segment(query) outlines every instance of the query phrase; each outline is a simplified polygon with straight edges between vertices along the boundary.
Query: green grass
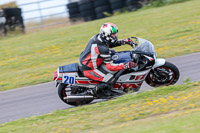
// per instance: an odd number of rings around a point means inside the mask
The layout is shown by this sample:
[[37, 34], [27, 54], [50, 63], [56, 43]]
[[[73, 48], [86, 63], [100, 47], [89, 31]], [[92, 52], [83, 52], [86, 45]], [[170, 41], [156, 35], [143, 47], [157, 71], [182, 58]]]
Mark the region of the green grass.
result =
[[200, 119], [200, 110], [198, 109], [190, 109], [192, 110], [179, 111], [168, 114], [165, 114], [151, 117], [134, 121], [123, 123], [125, 124], [119, 124], [114, 126], [106, 127], [106, 128], [99, 131], [100, 132], [105, 133], [103, 132], [116, 133], [141, 133], [186, 133], [190, 132], [195, 133], [199, 133], [200, 129], [200, 123], [199, 125]]
[[[52, 81], [52, 73], [58, 66], [78, 62], [78, 58], [80, 54], [84, 49], [87, 43], [92, 36], [98, 32], [101, 25], [106, 22], [112, 22], [118, 25], [119, 31], [119, 38], [126, 38], [131, 36], [135, 36], [147, 39], [151, 41], [154, 44], [159, 57], [167, 58], [196, 52], [200, 52], [200, 17], [200, 7], [199, 9], [200, 1], [198, 0], [193, 0], [187, 2], [175, 4], [163, 7], [147, 9], [134, 12], [126, 13], [103, 19], [67, 27], [62, 27], [54, 29], [50, 29], [45, 31], [40, 31], [28, 34], [12, 36], [4, 38], [0, 38], [0, 72], [1, 70], [0, 79], [0, 91], [2, 91], [14, 88], [50, 81]], [[130, 46], [122, 46], [116, 50], [129, 50]]]
[[170, 133], [189, 133], [187, 132], [195, 133], [199, 133], [200, 129], [200, 86], [200, 82], [195, 82], [193, 83], [187, 83], [183, 85], [170, 86], [166, 87], [158, 88], [158, 89], [137, 94], [128, 94], [119, 98], [107, 101], [89, 105], [72, 108], [65, 110], [61, 110], [40, 116], [35, 116], [18, 120], [0, 125], [0, 132], [5, 133], [9, 132], [16, 133], [26, 132], [31, 133], [44, 133], [49, 132], [62, 133], [66, 132], [79, 133], [119, 133], [124, 132], [129, 133], [154, 133], [156, 132], [161, 133], [165, 132]]
[[155, 7], [159, 7], [171, 4], [183, 2], [188, 1], [190, 0], [153, 0], [155, 1], [150, 1], [150, 3], [144, 6], [144, 8]]

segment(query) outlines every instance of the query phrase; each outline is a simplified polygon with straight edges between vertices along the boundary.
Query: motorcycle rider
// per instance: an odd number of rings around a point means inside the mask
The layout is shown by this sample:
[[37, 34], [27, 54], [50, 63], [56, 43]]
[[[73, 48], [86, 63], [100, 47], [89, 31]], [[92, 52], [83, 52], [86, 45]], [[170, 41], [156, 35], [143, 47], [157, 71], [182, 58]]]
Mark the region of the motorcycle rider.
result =
[[106, 68], [110, 71], [119, 71], [123, 69], [133, 68], [137, 66], [137, 64], [131, 61], [126, 63], [114, 64], [111, 58], [110, 52], [109, 48], [111, 48], [127, 44], [129, 45], [133, 45], [134, 44], [132, 40], [130, 39], [131, 38], [118, 40], [118, 29], [116, 25], [112, 23], [105, 23], [101, 26], [99, 34], [93, 36], [90, 40], [85, 49], [81, 54], [79, 58], [79, 67], [85, 77], [89, 78], [93, 80], [101, 82], [98, 84], [96, 88], [92, 89], [86, 93], [88, 93], [94, 95], [96, 94], [99, 89], [104, 89], [109, 87], [109, 84], [113, 84], [111, 82], [113, 81], [114, 77], [112, 74], [107, 71], [103, 70], [100, 66], [100, 65], [105, 64]]

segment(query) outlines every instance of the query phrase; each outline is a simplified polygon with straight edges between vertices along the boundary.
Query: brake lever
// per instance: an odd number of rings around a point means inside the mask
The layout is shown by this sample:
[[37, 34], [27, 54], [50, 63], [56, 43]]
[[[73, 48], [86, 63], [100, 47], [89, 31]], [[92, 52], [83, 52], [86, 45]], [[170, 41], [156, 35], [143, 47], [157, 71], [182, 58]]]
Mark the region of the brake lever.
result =
[[137, 44], [138, 38], [136, 37], [130, 37], [136, 40], [135, 41], [133, 44], [137, 47], [139, 45]]
[[131, 43], [133, 50], [136, 50], [137, 45], [138, 47], [137, 40], [138, 40], [137, 37], [130, 37], [135, 39], [135, 43], [134, 41], [132, 45]]

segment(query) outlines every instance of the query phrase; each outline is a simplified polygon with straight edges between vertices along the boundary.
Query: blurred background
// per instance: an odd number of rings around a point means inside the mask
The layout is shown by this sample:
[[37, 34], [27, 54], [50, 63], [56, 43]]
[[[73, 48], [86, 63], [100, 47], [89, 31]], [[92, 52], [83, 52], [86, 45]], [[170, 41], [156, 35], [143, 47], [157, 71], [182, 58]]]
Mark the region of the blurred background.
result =
[[62, 24], [67, 24], [65, 23], [71, 24], [78, 23], [76, 22], [90, 21], [107, 17], [118, 14], [122, 12], [130, 11], [134, 11], [140, 8], [144, 5], [150, 4], [150, 0], [27, 0], [0, 0], [0, 6], [1, 34], [7, 35], [7, 31], [14, 31], [18, 27], [23, 34], [26, 31], [41, 28]]

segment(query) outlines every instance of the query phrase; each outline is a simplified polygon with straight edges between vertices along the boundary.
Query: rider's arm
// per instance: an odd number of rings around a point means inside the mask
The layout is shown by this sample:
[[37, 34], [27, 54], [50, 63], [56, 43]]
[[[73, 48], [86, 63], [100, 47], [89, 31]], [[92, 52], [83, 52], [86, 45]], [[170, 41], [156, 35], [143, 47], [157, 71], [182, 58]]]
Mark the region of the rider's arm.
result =
[[122, 40], [118, 40], [116, 43], [112, 44], [109, 45], [110, 48], [117, 47], [123, 45]]
[[132, 46], [133, 42], [130, 38], [126, 39], [123, 39], [119, 40], [115, 43], [114, 44], [110, 44], [109, 47], [111, 48], [123, 45], [127, 44]]
[[111, 71], [119, 71], [123, 69], [124, 69], [125, 66], [124, 63], [118, 64], [113, 63], [112, 59], [111, 58], [111, 54], [110, 56], [109, 50], [106, 46], [100, 45], [98, 45], [98, 47], [100, 55], [99, 56], [103, 59], [103, 63], [104, 62], [107, 69]]

